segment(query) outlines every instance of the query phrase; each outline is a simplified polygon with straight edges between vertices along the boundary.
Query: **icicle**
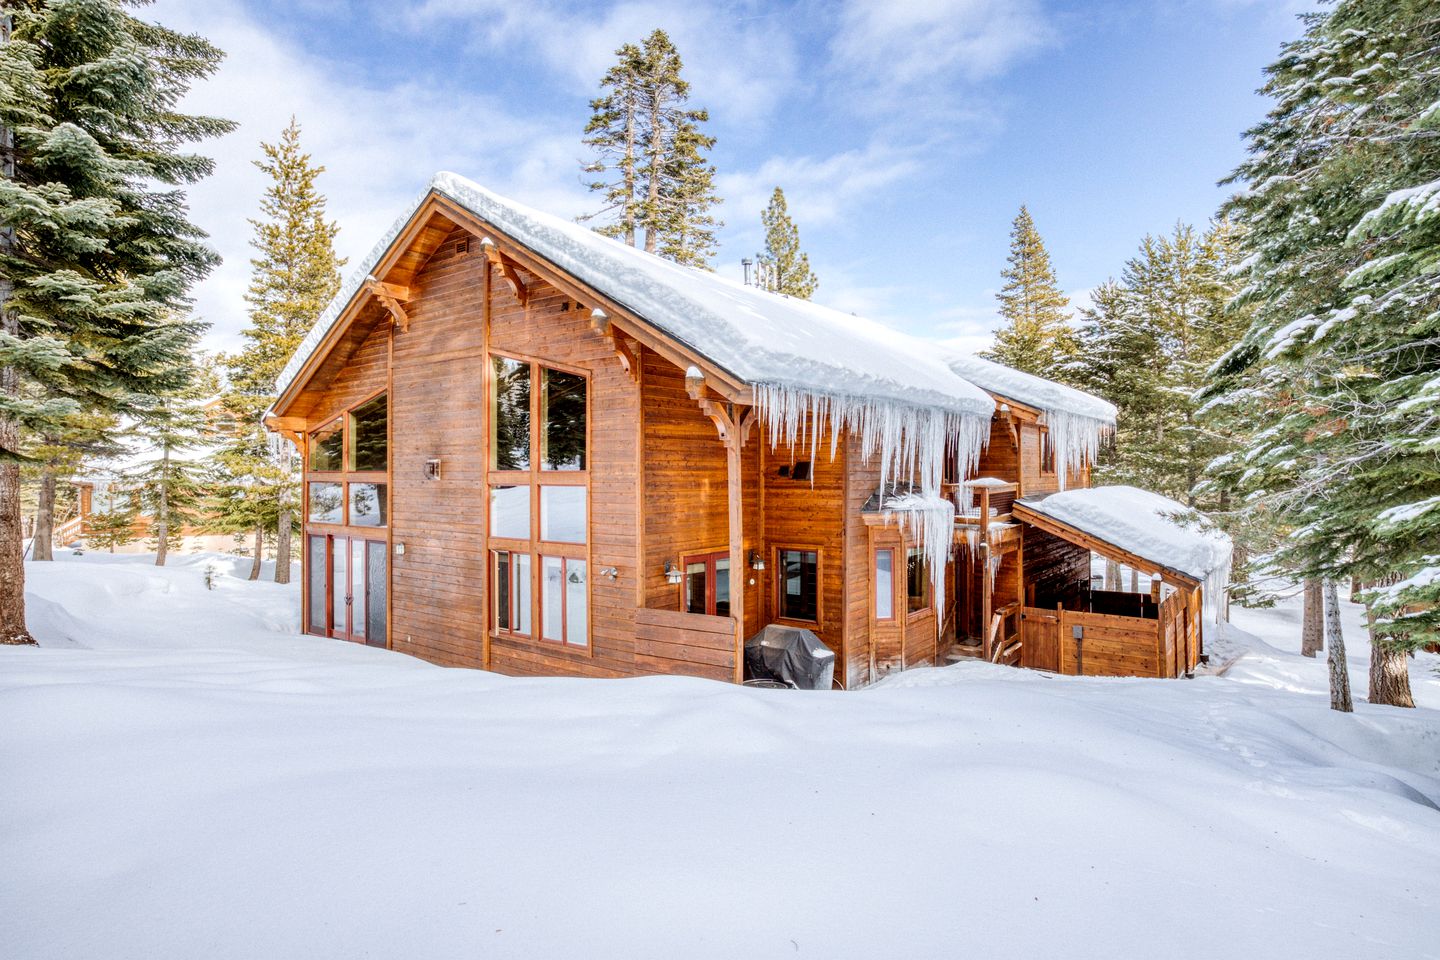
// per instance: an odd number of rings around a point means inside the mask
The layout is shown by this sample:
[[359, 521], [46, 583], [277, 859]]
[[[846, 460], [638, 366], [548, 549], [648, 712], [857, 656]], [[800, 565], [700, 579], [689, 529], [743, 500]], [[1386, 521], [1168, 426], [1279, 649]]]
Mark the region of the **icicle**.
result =
[[993, 594], [995, 580], [1003, 558], [1000, 554], [988, 557], [986, 564], [986, 593]]
[[944, 577], [951, 551], [954, 526], [954, 503], [944, 498], [910, 493], [884, 499], [881, 510], [887, 518], [896, 517], [902, 533], [906, 534], [921, 548], [930, 573], [937, 609], [944, 609]]
[[1086, 465], [1095, 463], [1104, 438], [1115, 432], [1113, 423], [1059, 409], [1045, 409], [1045, 419], [1055, 456], [1059, 489], [1064, 491], [1069, 473], [1081, 471]]

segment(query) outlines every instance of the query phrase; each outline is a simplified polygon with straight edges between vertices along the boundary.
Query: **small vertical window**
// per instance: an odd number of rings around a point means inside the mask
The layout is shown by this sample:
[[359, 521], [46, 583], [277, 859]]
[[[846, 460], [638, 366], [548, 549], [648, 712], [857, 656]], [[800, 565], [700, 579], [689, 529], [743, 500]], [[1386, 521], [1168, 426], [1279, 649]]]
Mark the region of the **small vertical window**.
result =
[[586, 469], [586, 380], [582, 376], [546, 368], [542, 370], [542, 416], [543, 426], [541, 461], [542, 469], [562, 471], [582, 471]]
[[310, 462], [309, 467], [312, 472], [333, 472], [342, 470], [343, 460], [343, 421], [337, 420], [311, 434], [310, 443]]
[[1056, 470], [1054, 447], [1048, 429], [1041, 428], [1040, 433], [1041, 461], [1040, 468], [1043, 474], [1054, 474]]
[[907, 610], [911, 613], [922, 611], [929, 606], [929, 595], [930, 583], [927, 573], [924, 555], [921, 548], [908, 548], [906, 560]]
[[531, 364], [495, 355], [492, 359], [493, 375], [491, 413], [491, 446], [493, 470], [530, 470], [531, 376]]
[[310, 536], [307, 560], [308, 596], [308, 625], [311, 632], [324, 634], [328, 631], [327, 552], [327, 536]]
[[503, 632], [528, 635], [530, 631], [530, 555], [497, 550], [494, 555], [494, 612], [496, 628]]
[[388, 405], [386, 395], [382, 394], [357, 408], [351, 413], [349, 419], [351, 431], [350, 470], [359, 472], [387, 470], [388, 460]]
[[565, 612], [565, 642], [571, 645], [584, 646], [588, 645], [588, 607], [587, 564], [582, 560], [571, 558], [565, 561], [565, 589], [566, 593]]
[[783, 549], [779, 551], [778, 575], [780, 579], [779, 600], [780, 618], [813, 622], [818, 621], [818, 551]]
[[875, 555], [875, 620], [886, 621], [894, 619], [894, 550], [888, 549], [877, 549]]
[[505, 632], [511, 630], [511, 595], [512, 591], [511, 574], [511, 554], [507, 551], [496, 551], [494, 555], [494, 588], [496, 628]]

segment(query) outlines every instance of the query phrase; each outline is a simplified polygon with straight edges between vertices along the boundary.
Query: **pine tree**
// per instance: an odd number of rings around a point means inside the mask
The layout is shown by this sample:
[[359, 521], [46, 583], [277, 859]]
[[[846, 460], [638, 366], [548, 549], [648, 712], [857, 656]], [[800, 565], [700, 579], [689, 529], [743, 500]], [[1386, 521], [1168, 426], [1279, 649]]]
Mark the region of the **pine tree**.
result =
[[1217, 391], [1242, 392], [1261, 382], [1274, 402], [1254, 409], [1254, 440], [1245, 454], [1249, 495], [1282, 516], [1292, 531], [1277, 552], [1277, 562], [1296, 578], [1349, 579], [1380, 585], [1360, 595], [1372, 615], [1373, 701], [1411, 706], [1404, 653], [1440, 639], [1440, 475], [1432, 439], [1440, 429], [1440, 289], [1440, 223], [1431, 200], [1440, 193], [1440, 107], [1436, 106], [1440, 61], [1440, 22], [1430, 4], [1409, 0], [1342, 0], [1326, 13], [1310, 15], [1304, 36], [1288, 45], [1269, 70], [1265, 89], [1277, 102], [1265, 120], [1248, 133], [1251, 155], [1233, 177], [1248, 187], [1229, 204], [1233, 216], [1245, 227], [1249, 284], [1240, 299], [1256, 311], [1246, 335], [1217, 367]]
[[1209, 369], [1244, 329], [1245, 316], [1226, 308], [1239, 287], [1228, 275], [1239, 257], [1235, 228], [1221, 221], [1202, 234], [1180, 223], [1169, 237], [1145, 237], [1138, 255], [1127, 263], [1120, 283], [1109, 282], [1094, 291], [1092, 308], [1082, 311], [1078, 356], [1069, 365], [1071, 379], [1115, 403], [1119, 411], [1116, 440], [1095, 469], [1098, 481], [1126, 483], [1155, 490], [1209, 512], [1224, 511], [1231, 497], [1224, 487], [1201, 482], [1207, 466], [1239, 446], [1230, 431], [1202, 421], [1198, 394], [1207, 381]]
[[818, 285], [818, 280], [811, 270], [808, 257], [800, 248], [798, 228], [789, 215], [785, 196], [781, 188], [777, 186], [768, 205], [761, 215], [766, 237], [764, 253], [757, 255], [763, 274], [772, 277], [773, 291], [802, 299], [810, 299]]
[[152, 518], [151, 543], [156, 553], [155, 565], [164, 566], [169, 550], [183, 543], [183, 528], [199, 524], [201, 501], [205, 494], [207, 471], [197, 453], [206, 442], [209, 422], [204, 403], [214, 396], [215, 378], [198, 369], [187, 386], [162, 396], [151, 398], [131, 431], [152, 456], [129, 472], [128, 479], [136, 485], [143, 505]]
[[37, 486], [35, 521], [31, 541], [30, 559], [37, 561], [53, 561], [53, 533], [58, 484], [76, 474], [84, 459], [114, 456], [122, 451], [115, 436], [119, 421], [113, 414], [77, 412], [28, 437], [23, 450], [29, 461], [23, 472]]
[[116, 489], [116, 484], [110, 484], [86, 523], [85, 540], [89, 547], [114, 553], [116, 548], [133, 542], [137, 536], [135, 528], [137, 513], [132, 493], [127, 489]]
[[0, 274], [0, 396], [0, 637], [6, 642], [31, 642], [25, 626], [19, 487], [22, 431], [41, 431], [79, 410], [126, 412], [181, 382], [175, 367], [198, 334], [197, 323], [173, 318], [185, 304], [185, 291], [212, 268], [217, 258], [187, 218], [182, 187], [211, 173], [212, 161], [183, 151], [184, 145], [231, 130], [230, 122], [180, 113], [176, 107], [192, 82], [214, 72], [222, 53], [201, 38], [170, 31], [132, 16], [122, 0], [79, 0], [63, 3], [28, 0], [6, 4], [0, 23]]
[[600, 82], [605, 94], [591, 102], [592, 115], [586, 127], [584, 143], [594, 151], [595, 158], [584, 166], [588, 174], [609, 174], [611, 178], [591, 180], [590, 190], [604, 194], [605, 206], [581, 220], [609, 217], [596, 230], [635, 246], [643, 230], [644, 249], [680, 263], [705, 267], [715, 252], [718, 222], [709, 211], [720, 201], [714, 190], [714, 168], [704, 156], [716, 142], [701, 129], [708, 120], [707, 111], [686, 108], [690, 86], [681, 76], [682, 60], [666, 32], [656, 29], [640, 46], [625, 44], [616, 51], [617, 61]]
[[267, 438], [259, 421], [274, 398], [278, 376], [312, 324], [339, 289], [344, 260], [336, 256], [333, 244], [339, 225], [326, 219], [326, 200], [315, 184], [324, 169], [300, 148], [300, 127], [293, 117], [277, 144], [261, 143], [264, 158], [254, 164], [272, 179], [262, 202], [263, 219], [249, 221], [254, 229], [251, 285], [246, 295], [252, 324], [243, 331], [247, 344], [226, 362], [232, 384], [224, 403], [241, 427], [220, 464], [231, 480], [276, 498], [272, 528], [276, 534], [277, 561], [274, 578], [277, 583], [289, 583], [291, 538], [299, 479], [297, 458], [290, 442], [278, 437]]
[[1005, 283], [997, 297], [1004, 325], [996, 333], [994, 347], [983, 356], [1019, 370], [1043, 376], [1054, 376], [1057, 370], [1063, 370], [1075, 353], [1074, 336], [1068, 324], [1070, 314], [1068, 300], [1059, 288], [1049, 255], [1026, 207], [1022, 206], [1012, 225], [1011, 246], [1007, 267], [1002, 273]]

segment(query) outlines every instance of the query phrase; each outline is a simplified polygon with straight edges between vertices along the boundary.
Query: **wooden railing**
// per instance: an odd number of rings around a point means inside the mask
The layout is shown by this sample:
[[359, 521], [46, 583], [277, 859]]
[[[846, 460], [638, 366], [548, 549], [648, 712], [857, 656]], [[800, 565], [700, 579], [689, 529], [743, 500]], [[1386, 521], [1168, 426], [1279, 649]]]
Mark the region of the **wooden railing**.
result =
[[636, 665], [640, 670], [661, 674], [677, 674], [736, 682], [742, 665], [736, 622], [733, 618], [684, 613], [671, 610], [642, 608], [635, 611], [636, 649]]
[[999, 485], [985, 485], [967, 488], [974, 494], [978, 495], [978, 505], [959, 502], [961, 490], [968, 489], [959, 484], [944, 484], [944, 494], [957, 504], [955, 523], [958, 531], [966, 527], [979, 527], [981, 543], [989, 543], [991, 524], [1008, 522], [1011, 518], [1010, 510], [1019, 486], [1013, 482]]
[[66, 521], [55, 527], [52, 532], [52, 543], [56, 546], [62, 546], [77, 540], [82, 536], [84, 522], [82, 517], [77, 516]]

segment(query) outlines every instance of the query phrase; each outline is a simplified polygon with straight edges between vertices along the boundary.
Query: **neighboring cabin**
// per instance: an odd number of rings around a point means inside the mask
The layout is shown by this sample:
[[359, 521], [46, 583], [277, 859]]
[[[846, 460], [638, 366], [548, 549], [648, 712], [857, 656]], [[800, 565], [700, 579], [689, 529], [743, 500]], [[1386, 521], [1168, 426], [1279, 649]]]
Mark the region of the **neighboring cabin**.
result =
[[[437, 662], [513, 673], [603, 676], [673, 673], [741, 680], [740, 642], [770, 622], [808, 627], [837, 653], [836, 681], [852, 688], [895, 670], [966, 655], [1066, 672], [1178, 675], [1199, 658], [1201, 585], [1222, 565], [1147, 555], [1200, 536], [1154, 514], [1173, 538], [1131, 537], [1090, 508], [1087, 467], [1115, 410], [1085, 394], [896, 333], [875, 323], [670, 263], [496, 196], [457, 176], [443, 173], [347, 284], [288, 366], [267, 423], [299, 444], [306, 464], [304, 629], [384, 646]], [[1109, 594], [1091, 589], [1091, 550], [1138, 569], [1148, 578], [1142, 593]], [[1080, 507], [1044, 512], [1044, 498], [1066, 486]]]

